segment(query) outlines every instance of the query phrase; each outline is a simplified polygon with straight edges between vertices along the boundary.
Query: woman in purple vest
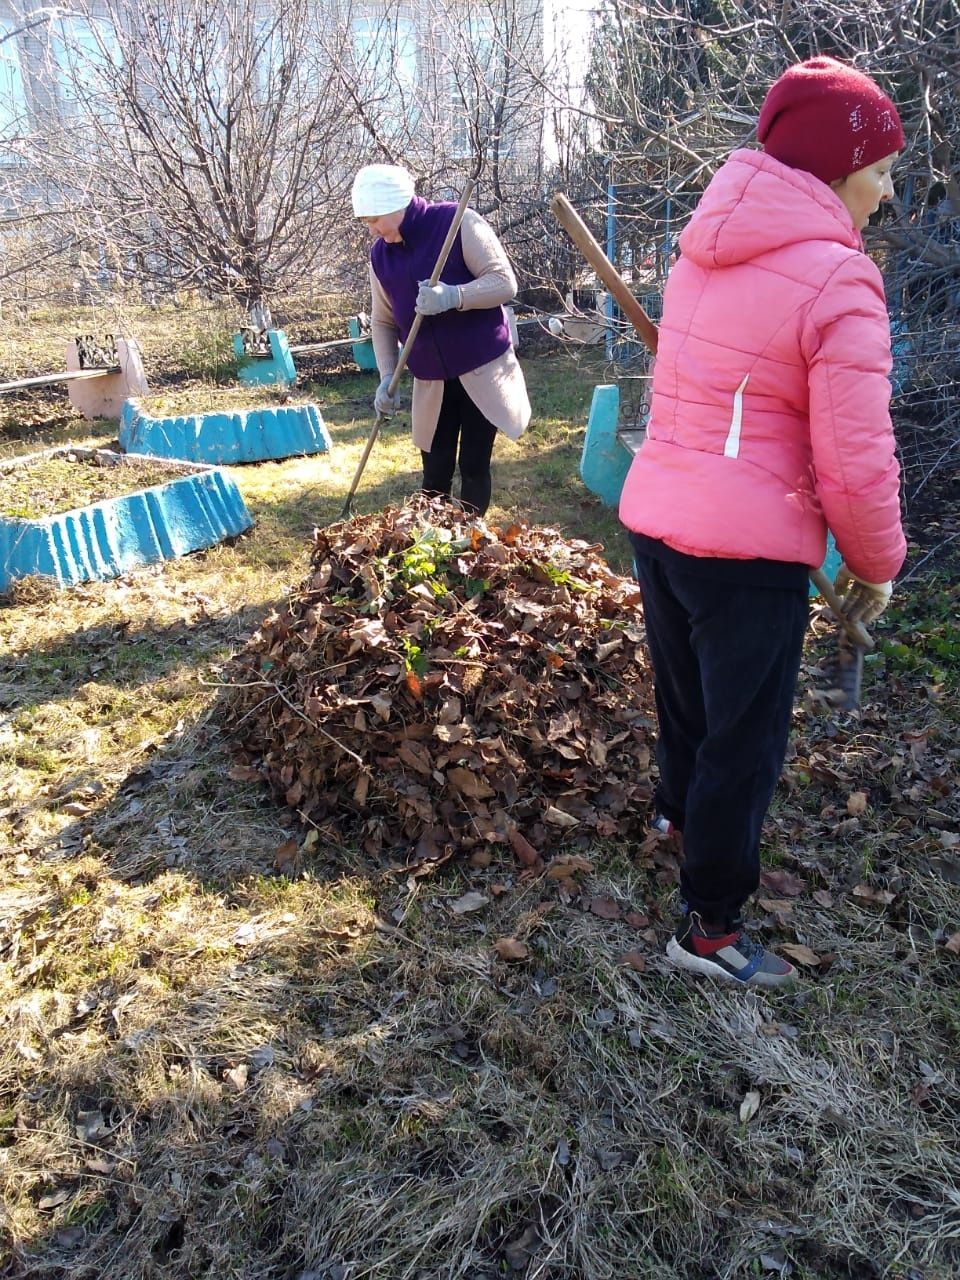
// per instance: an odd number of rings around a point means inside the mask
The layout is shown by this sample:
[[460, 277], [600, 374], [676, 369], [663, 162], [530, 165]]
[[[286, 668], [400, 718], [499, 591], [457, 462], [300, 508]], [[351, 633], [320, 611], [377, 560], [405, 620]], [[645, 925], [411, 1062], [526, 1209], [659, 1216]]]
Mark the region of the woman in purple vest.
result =
[[437, 286], [428, 283], [456, 209], [455, 203], [431, 203], [415, 195], [412, 176], [401, 166], [373, 164], [359, 170], [352, 187], [352, 208], [374, 240], [370, 256], [372, 339], [381, 381], [373, 403], [377, 414], [391, 415], [399, 404], [387, 391], [397, 363], [399, 345], [405, 341], [417, 312], [425, 316], [407, 361], [413, 375], [412, 436], [422, 455], [424, 492], [451, 496], [454, 473], [459, 463], [461, 504], [482, 516], [491, 498], [491, 458], [497, 430], [516, 441], [529, 424], [531, 412], [523, 375], [514, 353], [503, 305], [516, 294], [516, 278], [503, 248], [487, 221], [468, 208]]

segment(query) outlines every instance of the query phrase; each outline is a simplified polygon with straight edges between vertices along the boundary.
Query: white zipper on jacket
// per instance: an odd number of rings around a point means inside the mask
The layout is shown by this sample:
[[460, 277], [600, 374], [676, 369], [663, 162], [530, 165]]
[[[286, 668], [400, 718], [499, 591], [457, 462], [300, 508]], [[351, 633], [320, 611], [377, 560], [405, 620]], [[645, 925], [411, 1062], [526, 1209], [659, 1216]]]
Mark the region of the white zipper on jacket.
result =
[[742, 418], [743, 393], [750, 377], [747, 373], [737, 388], [734, 395], [732, 416], [722, 455], [729, 458], [738, 458], [739, 452]]

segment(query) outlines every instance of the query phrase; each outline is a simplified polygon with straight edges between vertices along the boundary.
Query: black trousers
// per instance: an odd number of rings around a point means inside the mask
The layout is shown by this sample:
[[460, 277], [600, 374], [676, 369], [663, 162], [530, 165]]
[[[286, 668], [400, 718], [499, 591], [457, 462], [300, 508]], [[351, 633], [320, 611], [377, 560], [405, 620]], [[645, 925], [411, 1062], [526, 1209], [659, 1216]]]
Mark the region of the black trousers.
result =
[[759, 885], [761, 828], [784, 762], [808, 610], [806, 589], [734, 585], [694, 574], [641, 552], [635, 559], [654, 674], [659, 733], [656, 753], [660, 773], [655, 805], [684, 833], [680, 889], [685, 902], [705, 920], [722, 927], [733, 922]]
[[460, 483], [460, 501], [464, 507], [483, 515], [489, 506], [492, 486], [491, 461], [497, 429], [482, 414], [470, 398], [459, 379], [445, 380], [441, 410], [430, 451], [421, 451], [423, 466], [422, 489], [429, 494], [451, 495], [454, 473], [459, 463]]

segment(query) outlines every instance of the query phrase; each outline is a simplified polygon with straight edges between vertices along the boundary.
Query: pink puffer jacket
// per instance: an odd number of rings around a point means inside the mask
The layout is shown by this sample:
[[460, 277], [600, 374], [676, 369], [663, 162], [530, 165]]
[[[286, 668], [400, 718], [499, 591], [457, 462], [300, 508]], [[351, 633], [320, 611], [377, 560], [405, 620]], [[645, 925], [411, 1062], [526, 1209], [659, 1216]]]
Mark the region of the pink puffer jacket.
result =
[[680, 239], [681, 254], [666, 287], [647, 438], [634, 460], [621, 495], [620, 516], [625, 526], [691, 555], [772, 559], [820, 566], [828, 525], [850, 570], [868, 582], [883, 582], [895, 576], [906, 554], [899, 507], [899, 472], [889, 414], [890, 335], [881, 275], [862, 250], [860, 236], [841, 200], [825, 184], [758, 151], [738, 150], [715, 176]]

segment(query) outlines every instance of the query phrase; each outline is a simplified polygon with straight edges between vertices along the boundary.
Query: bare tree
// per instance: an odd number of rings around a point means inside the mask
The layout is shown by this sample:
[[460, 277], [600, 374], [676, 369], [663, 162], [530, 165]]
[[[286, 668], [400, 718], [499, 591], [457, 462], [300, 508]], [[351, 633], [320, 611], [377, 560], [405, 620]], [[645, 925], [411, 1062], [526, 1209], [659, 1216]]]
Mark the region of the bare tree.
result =
[[[563, 66], [567, 49], [554, 39], [548, 50], [543, 0], [479, 0], [467, 7], [450, 0], [385, 0], [372, 18], [364, 6], [340, 11], [353, 31], [353, 47], [340, 64], [346, 92], [354, 106], [353, 133], [358, 161], [390, 160], [407, 164], [426, 195], [455, 199], [467, 175], [477, 178], [476, 205], [497, 227], [508, 246], [525, 284], [542, 283], [553, 276], [552, 250], [564, 251], [557, 237], [548, 235], [546, 208], [560, 154], [571, 155], [571, 139], [583, 118], [561, 107], [558, 88], [571, 82]], [[549, 114], [546, 110], [548, 80], [552, 87]]]
[[121, 0], [79, 0], [68, 21], [62, 21], [48, 47], [60, 62], [50, 80], [59, 86], [59, 97], [40, 118], [28, 155], [32, 173], [41, 175], [49, 199], [72, 210], [79, 240], [112, 251], [129, 270], [174, 284], [200, 284], [214, 294], [231, 294], [247, 307], [302, 279], [326, 253], [343, 213], [342, 95], [335, 39], [307, 0], [150, 0], [136, 8]]

